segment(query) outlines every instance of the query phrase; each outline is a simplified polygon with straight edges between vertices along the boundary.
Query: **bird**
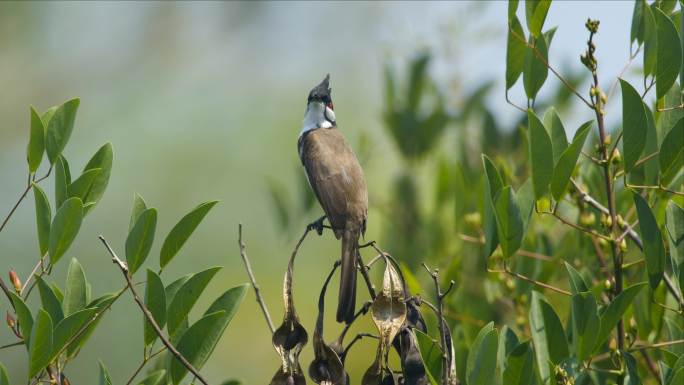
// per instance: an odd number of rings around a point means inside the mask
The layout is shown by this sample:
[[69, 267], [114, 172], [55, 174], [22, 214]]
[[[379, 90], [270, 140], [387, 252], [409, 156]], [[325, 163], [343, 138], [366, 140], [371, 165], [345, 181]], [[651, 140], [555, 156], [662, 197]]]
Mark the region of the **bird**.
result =
[[336, 239], [341, 240], [340, 284], [336, 317], [337, 322], [349, 324], [353, 321], [356, 301], [356, 266], [359, 255], [359, 238], [365, 235], [368, 212], [368, 194], [363, 170], [355, 154], [338, 127], [331, 95], [330, 78], [328, 73], [321, 83], [314, 87], [308, 95], [306, 109], [298, 141], [298, 153], [311, 188], [324, 212]]

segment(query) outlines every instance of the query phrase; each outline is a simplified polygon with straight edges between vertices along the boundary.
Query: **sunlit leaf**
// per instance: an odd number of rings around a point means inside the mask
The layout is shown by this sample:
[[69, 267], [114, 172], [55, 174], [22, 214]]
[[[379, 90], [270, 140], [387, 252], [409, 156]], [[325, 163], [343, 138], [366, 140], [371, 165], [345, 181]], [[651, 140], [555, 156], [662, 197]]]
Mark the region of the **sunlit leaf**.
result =
[[55, 194], [55, 207], [58, 209], [68, 197], [68, 187], [71, 182], [71, 179], [69, 165], [67, 161], [64, 157], [60, 155], [57, 159], [54, 166], [55, 168], [54, 182]]
[[565, 262], [565, 266], [567, 271], [570, 278], [570, 285], [572, 293], [576, 294], [589, 291], [589, 287], [584, 280], [579, 272], [573, 267], [569, 263]]
[[525, 63], [526, 49], [526, 36], [518, 19], [515, 15], [511, 18], [509, 18], [509, 26], [507, 42], [506, 61], [506, 88], [509, 89], [514, 85], [521, 74]]
[[523, 236], [524, 225], [520, 210], [513, 191], [510, 186], [506, 186], [501, 191], [496, 199], [495, 206], [495, 210], [498, 236], [502, 251], [505, 257], [509, 257], [515, 253], [519, 248], [521, 244]]
[[551, 106], [545, 113], [543, 117], [543, 125], [550, 133], [553, 151], [554, 165], [556, 165], [561, 156], [568, 146], [568, 143], [564, 126], [555, 108]]
[[530, 32], [533, 36], [538, 37], [540, 34], [549, 9], [551, 4], [551, 0], [526, 0], [525, 5], [527, 25]]
[[63, 304], [64, 312], [66, 316], [70, 315], [82, 309], [84, 309], [88, 301], [87, 294], [87, 282], [85, 274], [81, 265], [74, 257], [71, 261], [68, 269], [64, 300]]
[[442, 362], [442, 354], [438, 343], [426, 334], [419, 330], [414, 330], [418, 343], [420, 353], [425, 366], [426, 372], [431, 383], [436, 385], [441, 378]]
[[99, 385], [112, 385], [112, 381], [109, 374], [108, 370], [102, 361], [100, 361], [102, 360], [98, 361], [99, 365]]
[[49, 249], [50, 263], [54, 266], [69, 248], [74, 240], [80, 229], [83, 217], [83, 210], [82, 201], [78, 198], [68, 198], [57, 211], [51, 225], [49, 240]]
[[47, 154], [51, 164], [54, 164], [58, 156], [61, 154], [69, 139], [73, 130], [76, 113], [80, 103], [80, 99], [76, 98], [68, 101], [58, 107], [54, 112], [47, 125], [46, 136], [46, 142], [45, 140]]
[[603, 311], [600, 315], [600, 329], [597, 337], [596, 338], [596, 344], [594, 351], [598, 350], [607, 339], [614, 328], [641, 289], [647, 284], [645, 283], [638, 283], [627, 288], [614, 298], [611, 302]]
[[548, 76], [548, 48], [546, 40], [543, 35], [536, 38], [530, 37], [528, 45], [533, 46], [526, 48], [523, 70], [523, 81], [524, 89], [528, 99], [535, 99], [537, 94], [545, 82]]
[[508, 356], [505, 370], [503, 372], [503, 385], [530, 385], [535, 383], [534, 362], [534, 355], [529, 341], [520, 344], [515, 347]]
[[648, 77], [648, 75], [656, 75], [657, 45], [657, 26], [653, 8], [655, 8], [647, 4], [643, 9], [644, 15], [643, 24], [644, 22], [644, 41], [643, 68], [644, 77]]
[[489, 257], [499, 244], [494, 204], [494, 200], [502, 189], [503, 185], [502, 179], [498, 171], [492, 162], [484, 153], [482, 157], [484, 173], [484, 219], [483, 223], [485, 236], [485, 241], [484, 250], [485, 256]]
[[101, 172], [100, 168], [87, 170], [76, 179], [72, 183], [67, 186], [67, 197], [77, 197], [84, 202], [95, 180]]
[[130, 273], [134, 274], [144, 262], [148, 255], [154, 240], [157, 221], [157, 210], [154, 208], [150, 208], [143, 211], [139, 216], [136, 223], [128, 234], [125, 246], [126, 254], [126, 258]]
[[160, 265], [163, 269], [177, 253], [194, 231], [209, 211], [219, 201], [209, 201], [199, 205], [181, 219], [173, 228], [169, 233], [163, 243], [160, 254]]
[[467, 358], [466, 373], [467, 383], [470, 385], [486, 385], [490, 384], [496, 369], [498, 342], [498, 337], [497, 332], [492, 321], [480, 330], [471, 347]]
[[600, 325], [600, 320], [598, 316], [596, 301], [592, 293], [588, 292], [573, 294], [571, 302], [572, 306], [573, 333], [575, 344], [575, 351], [579, 360], [583, 361], [587, 359], [593, 351], [599, 331]]
[[45, 151], [45, 128], [39, 115], [33, 107], [30, 107], [30, 134], [27, 152], [27, 160], [29, 167], [29, 172], [34, 173], [40, 165]]
[[143, 211], [147, 209], [147, 205], [143, 198], [139, 194], [135, 193], [134, 195], [133, 208], [132, 206], [131, 216], [129, 224], [129, 233], [133, 227], [136, 223], [140, 215]]
[[[100, 171], [93, 181], [89, 190], [82, 200], [85, 202], [96, 204], [100, 201], [107, 187], [111, 173], [113, 158], [113, 149], [111, 143], [106, 143], [93, 155], [84, 168], [84, 174], [90, 170], [99, 169]], [[86, 212], [95, 205], [91, 205], [86, 211]]]

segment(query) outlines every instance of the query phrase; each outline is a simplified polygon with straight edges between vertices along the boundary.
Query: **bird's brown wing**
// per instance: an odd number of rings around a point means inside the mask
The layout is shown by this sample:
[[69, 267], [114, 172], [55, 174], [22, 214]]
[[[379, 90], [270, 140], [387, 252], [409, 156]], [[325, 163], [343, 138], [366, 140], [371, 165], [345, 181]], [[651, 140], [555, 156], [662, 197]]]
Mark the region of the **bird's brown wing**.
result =
[[359, 163], [351, 148], [338, 130], [334, 128], [328, 129], [321, 128], [309, 132], [302, 137], [300, 155], [312, 188], [338, 238], [342, 235], [342, 230], [350, 224], [363, 227], [367, 214], [367, 190], [363, 172]]

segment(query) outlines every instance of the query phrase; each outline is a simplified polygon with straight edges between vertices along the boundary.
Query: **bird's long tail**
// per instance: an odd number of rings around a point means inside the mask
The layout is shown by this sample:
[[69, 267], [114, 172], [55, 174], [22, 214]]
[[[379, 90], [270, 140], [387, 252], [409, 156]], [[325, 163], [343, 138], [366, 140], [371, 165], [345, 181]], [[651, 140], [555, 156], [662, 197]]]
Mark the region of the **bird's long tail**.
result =
[[356, 226], [347, 226], [342, 236], [341, 275], [336, 320], [339, 322], [351, 323], [355, 312], [356, 292], [356, 280], [357, 274], [356, 269], [356, 265], [358, 253], [358, 242], [360, 235], [360, 229]]

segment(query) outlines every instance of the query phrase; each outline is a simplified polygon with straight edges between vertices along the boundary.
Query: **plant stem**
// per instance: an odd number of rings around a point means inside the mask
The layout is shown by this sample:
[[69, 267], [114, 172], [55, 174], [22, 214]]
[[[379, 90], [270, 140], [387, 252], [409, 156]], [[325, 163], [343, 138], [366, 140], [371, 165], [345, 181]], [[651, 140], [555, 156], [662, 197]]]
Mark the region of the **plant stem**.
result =
[[242, 224], [239, 224], [238, 229], [238, 242], [240, 251], [240, 255], [243, 261], [251, 283], [256, 295], [256, 299], [261, 309], [271, 334], [275, 333], [275, 328], [273, 322], [271, 318], [265, 302], [261, 294], [260, 289], [256, 282], [256, 280], [249, 261], [246, 251], [246, 245], [243, 241], [242, 236]]
[[179, 362], [185, 366], [192, 375], [204, 385], [210, 385], [207, 381], [192, 364], [188, 362], [186, 358], [177, 350], [165, 335], [144, 303], [140, 298], [131, 279], [127, 265], [119, 258], [107, 242], [104, 237], [100, 235], [99, 238], [111, 256], [113, 262], [119, 267], [126, 281], [135, 301], [147, 320], [152, 326], [155, 332], [165, 346], [167, 350], [169, 350]]

